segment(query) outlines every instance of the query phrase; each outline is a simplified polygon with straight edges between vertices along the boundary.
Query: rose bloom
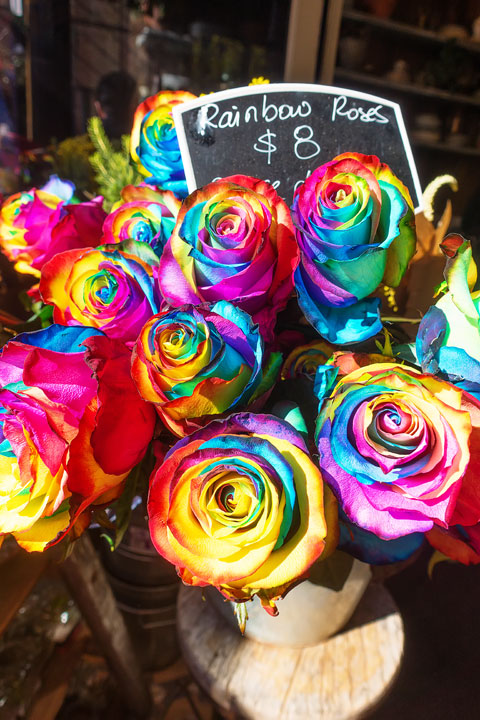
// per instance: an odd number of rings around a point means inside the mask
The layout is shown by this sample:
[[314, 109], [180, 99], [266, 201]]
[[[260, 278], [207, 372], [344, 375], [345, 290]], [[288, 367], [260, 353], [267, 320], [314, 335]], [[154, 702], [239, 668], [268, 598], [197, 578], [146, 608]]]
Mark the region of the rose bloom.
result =
[[145, 202], [162, 204], [167, 208], [172, 215], [176, 217], [179, 209], [181, 205], [181, 201], [173, 192], [165, 190], [158, 186], [144, 182], [137, 185], [126, 185], [121, 191], [121, 200], [114, 204], [112, 209], [115, 210], [123, 204], [133, 202]]
[[189, 585], [214, 585], [229, 599], [242, 601], [258, 594], [265, 608], [275, 615], [275, 599], [281, 597], [291, 585], [305, 576], [313, 562], [319, 558], [325, 547], [326, 525], [324, 512], [322, 477], [309, 455], [301, 435], [290, 424], [272, 416], [245, 414], [231, 415], [227, 420], [214, 420], [209, 425], [177, 443], [152, 473], [148, 503], [149, 524], [152, 540], [159, 553], [176, 566], [182, 580]]
[[130, 239], [148, 243], [159, 257], [167, 241], [172, 233], [181, 204], [181, 202], [172, 192], [159, 190], [150, 185], [142, 185], [138, 186], [126, 186], [121, 193], [122, 200], [115, 204], [104, 222], [102, 243], [119, 243]]
[[99, 243], [102, 231], [102, 225], [106, 215], [102, 207], [103, 198], [99, 197], [84, 203], [70, 203], [74, 190], [72, 183], [60, 180], [53, 175], [49, 182], [41, 190], [33, 189], [13, 195], [6, 199], [0, 208], [0, 244], [3, 252], [13, 262], [17, 271], [40, 277], [40, 272], [44, 264], [57, 253], [73, 248], [94, 246]]
[[159, 93], [148, 98], [139, 105], [135, 113], [130, 142], [130, 149], [131, 155], [140, 172], [152, 182], [166, 190], [170, 190], [180, 197], [185, 197], [188, 193], [183, 165], [176, 132], [172, 116], [172, 108], [176, 105], [196, 98], [192, 93], [181, 91], [168, 91]]
[[159, 259], [146, 243], [131, 241], [117, 245], [106, 245], [95, 248], [73, 250], [58, 254], [44, 266], [40, 283], [40, 292], [43, 300], [54, 307], [54, 321], [63, 325], [86, 325], [103, 330], [107, 335], [127, 343], [134, 343], [143, 324], [158, 310], [158, 300], [154, 282], [153, 269]]
[[261, 383], [262, 396], [272, 387], [278, 373], [281, 356], [277, 353], [265, 374], [262, 368], [264, 361], [263, 343], [257, 327], [247, 314], [224, 300], [210, 305], [186, 306], [153, 316], [141, 330], [133, 352], [132, 376], [142, 397], [153, 403], [164, 424], [175, 434], [181, 437], [206, 424], [215, 416], [238, 409], [243, 409], [252, 402]]
[[0, 462], [2, 477], [0, 492], [0, 542], [9, 533], [28, 551], [40, 551], [64, 537], [72, 528], [77, 536], [88, 524], [92, 505], [104, 505], [119, 496], [129, 472], [142, 458], [153, 434], [155, 418], [154, 410], [139, 397], [129, 374], [130, 353], [123, 345], [112, 341], [91, 328], [69, 328], [53, 325], [47, 329], [17, 336], [3, 348], [0, 357]]
[[293, 273], [298, 263], [298, 249], [288, 208], [270, 184], [240, 174], [207, 185], [191, 194], [184, 202], [180, 211], [175, 229], [163, 252], [159, 269], [159, 287], [164, 300], [173, 307], [189, 303], [194, 304], [227, 300], [249, 313], [267, 341], [272, 340], [277, 313], [284, 308], [293, 290]]
[[445, 293], [425, 314], [419, 326], [415, 343], [412, 350], [423, 370], [440, 375], [480, 399], [480, 292], [474, 290], [477, 278], [477, 267], [473, 260], [470, 242], [458, 235], [448, 235], [440, 245], [447, 259], [445, 271]]
[[320, 340], [301, 345], [293, 349], [286, 358], [282, 367], [281, 374], [282, 380], [292, 379], [300, 377], [306, 377], [314, 379], [318, 366], [326, 363], [335, 351], [335, 347], [325, 342]]
[[[319, 464], [324, 477], [334, 491], [341, 506], [349, 520], [387, 540], [418, 532], [428, 532], [435, 524], [447, 528], [460, 507], [468, 507], [468, 525], [480, 520], [480, 503], [475, 498], [476, 477], [475, 462], [471, 462], [471, 449], [476, 447], [480, 423], [480, 406], [474, 398], [448, 382], [392, 362], [360, 364], [336, 383], [327, 383], [328, 392], [321, 397], [316, 436], [320, 457]], [[353, 366], [356, 355], [348, 354]]]
[[394, 287], [398, 286], [415, 251], [416, 241], [413, 208], [409, 192], [386, 164], [381, 163], [377, 157], [351, 153], [345, 153], [316, 169], [295, 192], [292, 213], [301, 254], [300, 264], [295, 274], [295, 282], [300, 306], [307, 319], [319, 333], [330, 342], [340, 344], [365, 340], [380, 331], [379, 299], [367, 297], [382, 283]]

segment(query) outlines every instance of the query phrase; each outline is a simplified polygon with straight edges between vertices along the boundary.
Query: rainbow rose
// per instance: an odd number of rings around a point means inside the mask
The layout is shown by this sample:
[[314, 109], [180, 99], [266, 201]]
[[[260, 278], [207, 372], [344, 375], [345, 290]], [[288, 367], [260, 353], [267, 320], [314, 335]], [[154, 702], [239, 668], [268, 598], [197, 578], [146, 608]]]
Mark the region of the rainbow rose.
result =
[[270, 184], [245, 176], [237, 175], [207, 185], [191, 194], [182, 205], [173, 234], [164, 249], [159, 268], [159, 286], [163, 297], [172, 306], [227, 300], [249, 313], [266, 339], [271, 341], [277, 313], [284, 308], [293, 289], [293, 273], [298, 263], [298, 249], [288, 208]]
[[443, 555], [448, 558], [465, 565], [480, 564], [480, 523], [472, 526], [453, 525], [447, 529], [442, 528], [436, 525], [430, 531], [426, 533], [426, 538], [432, 547]]
[[54, 306], [54, 322], [64, 325], [85, 325], [101, 329], [110, 337], [129, 343], [133, 343], [143, 325], [159, 308], [154, 284], [153, 269], [159, 260], [148, 244], [131, 241], [117, 245], [106, 245], [95, 248], [71, 250], [57, 255], [44, 266], [40, 282], [40, 293], [45, 303]]
[[120, 494], [125, 478], [134, 465], [141, 460], [153, 434], [156, 413], [138, 396], [129, 373], [129, 352], [123, 345], [111, 341], [98, 331], [84, 328], [67, 328], [54, 325], [45, 330], [19, 335], [4, 347], [0, 355], [0, 462], [2, 477], [0, 492], [0, 542], [5, 535], [12, 534], [20, 545], [30, 551], [39, 551], [59, 540], [75, 525], [76, 533], [85, 528], [85, 517], [92, 505], [109, 502]]
[[347, 152], [316, 169], [295, 192], [292, 212], [301, 253], [300, 264], [295, 274], [295, 282], [300, 306], [307, 319], [328, 342], [340, 344], [365, 340], [381, 330], [378, 298], [368, 298], [382, 283], [394, 287], [398, 286], [415, 251], [416, 241], [413, 208], [408, 190], [384, 163], [376, 157]]
[[311, 341], [313, 342], [301, 345], [292, 350], [285, 360], [281, 372], [281, 376], [282, 380], [292, 379], [305, 376], [313, 380], [319, 365], [324, 365], [335, 352], [335, 348], [327, 342], [319, 341]]
[[423, 371], [438, 374], [456, 385], [480, 398], [480, 291], [473, 291], [477, 278], [477, 269], [472, 257], [471, 244], [458, 235], [448, 235], [440, 245], [447, 259], [445, 273], [445, 294], [428, 310], [419, 326], [415, 345], [412, 349]]
[[147, 183], [143, 182], [137, 185], [130, 185], [124, 186], [120, 193], [122, 199], [114, 204], [112, 209], [115, 210], [123, 204], [133, 202], [140, 202], [157, 203], [165, 206], [166, 210], [173, 216], [177, 217], [181, 204], [181, 200], [171, 191], [164, 190], [160, 187]]
[[163, 422], [172, 432], [181, 437], [206, 424], [215, 416], [246, 406], [254, 399], [271, 388], [276, 377], [281, 356], [273, 355], [268, 371], [263, 373], [263, 343], [257, 327], [246, 313], [223, 300], [211, 305], [193, 306], [189, 305], [153, 316], [141, 330], [133, 352], [132, 375], [142, 398], [154, 404]]
[[118, 243], [128, 240], [134, 240], [147, 243], [160, 256], [167, 241], [170, 237], [175, 225], [181, 202], [172, 192], [157, 190], [149, 186], [126, 186], [122, 191], [122, 200], [115, 204], [104, 222], [102, 244]]
[[40, 277], [40, 272], [44, 264], [57, 253], [73, 248], [93, 246], [100, 241], [102, 226], [106, 214], [102, 208], [103, 199], [99, 197], [84, 203], [70, 204], [74, 190], [72, 183], [60, 180], [53, 175], [49, 182], [41, 189], [33, 189], [13, 195], [6, 199], [0, 209], [0, 246], [7, 257], [14, 263], [16, 271]]
[[322, 476], [310, 457], [301, 435], [288, 423], [270, 415], [255, 415], [244, 413], [213, 421], [209, 425], [177, 443], [152, 473], [148, 503], [149, 524], [152, 540], [159, 553], [176, 566], [181, 579], [189, 585], [215, 585], [229, 600], [247, 600], [257, 593], [268, 611], [275, 613], [274, 602], [294, 583], [305, 576], [310, 566], [319, 558], [325, 546], [326, 526], [324, 511]]
[[130, 142], [130, 153], [140, 172], [156, 184], [167, 190], [171, 190], [179, 196], [184, 197], [188, 194], [187, 185], [176, 132], [172, 116], [172, 108], [176, 105], [196, 98], [196, 96], [184, 91], [170, 91], [159, 93], [148, 98], [139, 105], [135, 113]]
[[480, 405], [473, 398], [447, 382], [395, 363], [387, 362], [361, 366], [341, 378], [336, 385], [331, 381], [326, 383], [327, 395], [319, 394], [321, 403], [316, 432], [322, 474], [333, 490], [348, 518], [359, 526], [387, 540], [418, 532], [428, 532], [435, 524], [447, 528], [455, 514], [459, 515], [459, 498], [464, 497], [469, 508], [467, 525], [480, 520], [480, 500], [475, 498], [475, 463], [471, 462], [470, 448], [477, 442], [480, 423]]

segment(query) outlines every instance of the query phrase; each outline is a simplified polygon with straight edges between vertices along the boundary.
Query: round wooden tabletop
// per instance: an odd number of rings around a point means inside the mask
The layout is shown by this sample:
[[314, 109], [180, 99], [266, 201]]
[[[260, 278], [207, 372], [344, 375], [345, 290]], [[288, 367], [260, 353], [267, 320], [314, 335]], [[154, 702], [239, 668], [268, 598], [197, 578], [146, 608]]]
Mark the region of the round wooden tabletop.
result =
[[360, 717], [373, 708], [389, 690], [399, 670], [404, 646], [403, 622], [390, 593], [380, 584], [371, 582], [351, 620], [343, 631], [319, 645], [300, 649], [266, 645], [242, 637], [202, 595], [201, 588], [182, 587], [178, 598], [178, 632], [185, 659], [194, 677], [222, 711], [231, 717], [258, 720], [349, 720]]

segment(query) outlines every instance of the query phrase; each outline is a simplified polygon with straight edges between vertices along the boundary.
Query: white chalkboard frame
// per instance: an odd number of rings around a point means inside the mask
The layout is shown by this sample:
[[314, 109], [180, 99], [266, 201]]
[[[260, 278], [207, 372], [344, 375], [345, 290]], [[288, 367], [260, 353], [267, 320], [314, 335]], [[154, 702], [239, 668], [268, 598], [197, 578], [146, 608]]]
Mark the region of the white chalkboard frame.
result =
[[379, 103], [390, 108], [394, 111], [409, 167], [411, 172], [416, 194], [420, 201], [415, 208], [416, 213], [423, 211], [421, 186], [406, 129], [400, 105], [382, 97], [359, 91], [331, 86], [303, 83], [271, 83], [267, 84], [239, 87], [209, 94], [195, 100], [185, 102], [174, 107], [172, 111], [187, 182], [187, 186], [190, 193], [197, 189], [197, 184], [188, 146], [183, 118], [184, 113], [213, 103], [245, 96], [278, 92], [286, 93], [291, 92], [307, 92], [342, 96]]

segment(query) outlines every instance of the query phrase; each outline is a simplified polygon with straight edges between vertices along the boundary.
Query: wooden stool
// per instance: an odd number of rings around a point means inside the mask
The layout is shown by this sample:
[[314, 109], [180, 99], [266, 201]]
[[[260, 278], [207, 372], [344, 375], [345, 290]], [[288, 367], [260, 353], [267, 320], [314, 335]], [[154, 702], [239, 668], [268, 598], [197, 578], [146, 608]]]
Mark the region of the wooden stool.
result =
[[242, 637], [202, 596], [201, 589], [182, 587], [178, 599], [178, 632], [185, 660], [195, 678], [224, 714], [234, 718], [273, 720], [344, 720], [357, 718], [375, 706], [386, 694], [398, 673], [402, 657], [404, 642], [403, 624], [398, 609], [388, 591], [381, 584], [371, 583], [348, 625], [342, 632], [318, 645], [301, 649], [265, 645]]

